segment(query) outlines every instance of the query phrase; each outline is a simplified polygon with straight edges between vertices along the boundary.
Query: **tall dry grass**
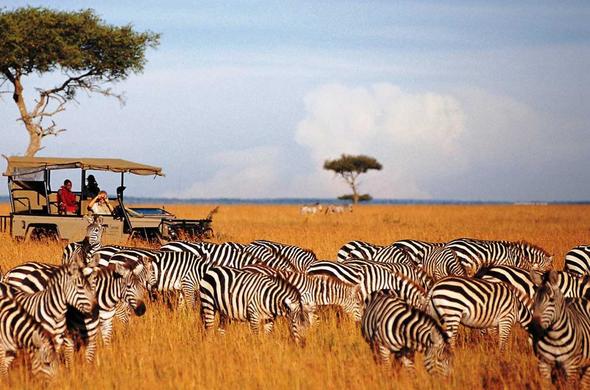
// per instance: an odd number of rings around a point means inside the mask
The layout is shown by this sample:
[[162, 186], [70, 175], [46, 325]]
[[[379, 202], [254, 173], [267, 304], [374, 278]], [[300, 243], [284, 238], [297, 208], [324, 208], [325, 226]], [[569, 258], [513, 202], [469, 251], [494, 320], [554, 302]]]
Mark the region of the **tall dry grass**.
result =
[[[96, 364], [87, 364], [80, 357], [70, 369], [62, 368], [57, 378], [47, 386], [55, 389], [124, 388], [174, 389], [183, 388], [393, 388], [538, 388], [546, 386], [539, 377], [535, 358], [522, 330], [516, 329], [505, 354], [498, 353], [495, 341], [480, 337], [476, 332], [464, 332], [455, 355], [453, 376], [445, 381], [428, 376], [419, 362], [415, 377], [397, 368], [376, 365], [356, 325], [349, 321], [338, 323], [330, 313], [308, 335], [306, 348], [298, 348], [289, 339], [286, 324], [280, 321], [272, 336], [252, 336], [246, 324], [231, 324], [226, 335], [204, 334], [197, 312], [186, 310], [172, 311], [162, 304], [150, 304], [144, 318], [134, 318], [128, 330], [116, 325], [114, 344], [109, 348], [99, 348]], [[290, 243], [313, 249], [320, 258], [333, 259], [340, 246], [349, 240], [358, 239], [384, 244], [403, 238], [444, 241], [460, 237], [477, 237], [491, 239], [526, 240], [539, 245], [555, 255], [557, 266], [561, 268], [564, 254], [573, 246], [590, 241], [590, 206], [359, 206], [352, 214], [301, 216], [296, 206], [239, 206], [221, 206], [214, 220], [218, 240], [246, 242], [261, 238]], [[5, 234], [0, 234], [0, 264], [4, 270], [25, 261], [34, 260], [58, 263], [62, 248], [59, 244], [15, 243]], [[22, 359], [17, 359], [8, 377], [0, 382], [0, 388], [25, 389], [46, 388], [46, 384], [30, 376]], [[198, 218], [205, 216], [213, 205], [178, 205], [166, 207], [181, 217]], [[8, 211], [7, 205], [0, 205], [0, 215]]]

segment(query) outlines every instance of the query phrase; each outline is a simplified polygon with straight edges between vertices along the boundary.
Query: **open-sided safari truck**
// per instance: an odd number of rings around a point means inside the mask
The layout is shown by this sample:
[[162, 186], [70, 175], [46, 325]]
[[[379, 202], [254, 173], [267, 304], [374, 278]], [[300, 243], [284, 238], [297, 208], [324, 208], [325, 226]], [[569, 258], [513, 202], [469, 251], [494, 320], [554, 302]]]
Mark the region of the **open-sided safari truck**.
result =
[[[177, 219], [174, 215], [161, 208], [137, 207], [127, 206], [124, 201], [124, 179], [126, 173], [148, 176], [163, 176], [161, 168], [119, 159], [91, 158], [13, 157], [9, 157], [6, 171], [4, 175], [8, 177], [8, 185], [11, 208], [10, 215], [0, 216], [0, 229], [7, 230], [9, 227], [12, 238], [24, 240], [45, 237], [73, 241], [83, 240], [88, 222], [84, 217], [89, 203], [91, 199], [85, 186], [88, 171], [103, 171], [121, 174], [120, 185], [116, 189], [116, 198], [108, 199], [114, 209], [112, 215], [103, 216], [104, 225], [103, 240], [116, 241], [133, 238], [152, 240], [198, 239], [209, 238], [213, 235], [210, 218], [198, 220]], [[80, 174], [80, 191], [74, 191], [78, 211], [73, 215], [66, 215], [60, 212], [58, 205], [58, 188], [52, 188], [51, 176], [56, 170], [73, 170]], [[77, 177], [70, 177], [72, 182], [76, 181]]]

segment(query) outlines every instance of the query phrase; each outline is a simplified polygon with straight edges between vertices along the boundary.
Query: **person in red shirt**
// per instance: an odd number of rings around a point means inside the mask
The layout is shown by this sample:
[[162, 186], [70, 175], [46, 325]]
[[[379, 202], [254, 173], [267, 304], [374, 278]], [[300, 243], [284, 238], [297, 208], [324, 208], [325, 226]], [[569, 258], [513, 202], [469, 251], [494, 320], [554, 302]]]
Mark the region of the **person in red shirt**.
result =
[[64, 180], [64, 184], [57, 193], [58, 197], [58, 205], [60, 213], [67, 214], [76, 214], [78, 207], [75, 194], [71, 190], [72, 186], [72, 182], [68, 179]]

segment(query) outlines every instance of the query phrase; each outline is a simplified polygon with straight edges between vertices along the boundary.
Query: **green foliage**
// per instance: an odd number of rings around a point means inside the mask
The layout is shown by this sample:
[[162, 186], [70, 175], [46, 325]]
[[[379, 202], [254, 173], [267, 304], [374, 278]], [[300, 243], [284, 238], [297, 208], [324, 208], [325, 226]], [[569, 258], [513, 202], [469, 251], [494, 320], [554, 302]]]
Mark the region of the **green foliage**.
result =
[[[363, 195], [358, 195], [358, 201], [361, 202], [367, 202], [372, 200], [374, 198], [369, 194], [361, 194]], [[339, 200], [343, 200], [354, 201], [354, 194], [346, 194], [348, 195], [343, 195], [338, 197]]]
[[[130, 73], [137, 73], [142, 71], [146, 62], [145, 57], [145, 47], [158, 47], [160, 35], [149, 31], [140, 33], [134, 31], [131, 25], [119, 26], [108, 25], [90, 9], [77, 11], [62, 11], [31, 7], [24, 7], [9, 11], [3, 9], [0, 13], [0, 70], [4, 77], [27, 75], [33, 73], [39, 74], [60, 70], [69, 75], [73, 73], [83, 74], [95, 80], [112, 81], [128, 77]], [[69, 89], [68, 94], [75, 92]]]
[[376, 170], [382, 170], [382, 165], [374, 158], [369, 156], [361, 155], [356, 156], [343, 154], [339, 159], [331, 160], [326, 160], [324, 164], [324, 169], [333, 171], [338, 174], [351, 173], [358, 173], [356, 174], [364, 173], [371, 169]]

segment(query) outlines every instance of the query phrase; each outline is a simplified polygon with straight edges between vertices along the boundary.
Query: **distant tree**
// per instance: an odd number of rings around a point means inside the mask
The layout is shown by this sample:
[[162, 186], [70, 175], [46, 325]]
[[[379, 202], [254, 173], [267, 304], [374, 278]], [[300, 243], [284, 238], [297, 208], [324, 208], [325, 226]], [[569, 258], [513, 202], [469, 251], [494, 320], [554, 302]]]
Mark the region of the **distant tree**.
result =
[[352, 195], [344, 195], [342, 198], [352, 199], [354, 204], [358, 204], [359, 200], [370, 200], [371, 198], [369, 194], [359, 194], [358, 189], [359, 184], [358, 179], [359, 175], [365, 173], [369, 170], [382, 170], [382, 165], [374, 158], [369, 156], [361, 155], [354, 156], [350, 155], [342, 154], [339, 159], [331, 160], [326, 160], [324, 163], [324, 169], [333, 171], [336, 175], [340, 176], [348, 183], [352, 190]]
[[[359, 202], [367, 202], [372, 200], [373, 199], [371, 195], [369, 194], [359, 194], [358, 199]], [[338, 196], [338, 199], [341, 200], [350, 201], [354, 201], [354, 197], [353, 194], [345, 194], [347, 195]]]
[[[29, 142], [25, 155], [33, 157], [41, 148], [41, 142], [44, 137], [58, 134], [65, 130], [58, 127], [52, 119], [54, 115], [65, 110], [66, 103], [75, 99], [77, 92], [95, 93], [115, 97], [123, 103], [122, 96], [108, 88], [108, 84], [125, 79], [132, 73], [140, 73], [144, 69], [146, 47], [158, 47], [160, 35], [152, 32], [137, 32], [129, 25], [119, 27], [106, 24], [92, 10], [68, 11], [58, 11], [45, 8], [24, 7], [9, 11], [0, 8], [0, 92], [12, 94], [12, 98], [18, 107], [20, 117], [29, 135]], [[48, 73], [61, 74], [63, 79], [50, 89], [36, 88], [37, 97], [30, 109], [25, 101], [23, 79], [31, 75], [43, 75]]]

